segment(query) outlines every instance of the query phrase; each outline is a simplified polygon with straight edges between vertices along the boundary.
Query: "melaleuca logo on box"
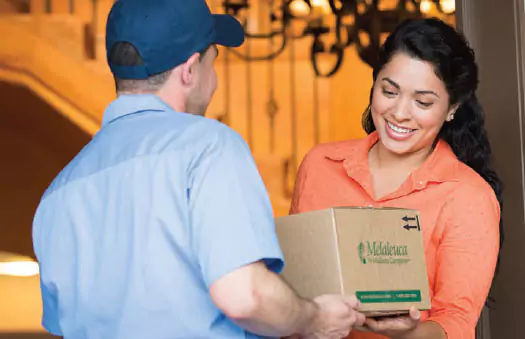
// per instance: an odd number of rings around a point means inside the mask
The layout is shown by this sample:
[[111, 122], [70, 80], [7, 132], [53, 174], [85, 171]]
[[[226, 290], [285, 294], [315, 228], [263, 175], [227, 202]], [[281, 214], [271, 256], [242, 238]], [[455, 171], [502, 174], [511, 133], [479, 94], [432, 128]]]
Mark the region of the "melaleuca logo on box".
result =
[[410, 261], [408, 253], [408, 249], [407, 245], [394, 245], [387, 241], [368, 241], [364, 242], [361, 242], [358, 247], [359, 260], [364, 264], [372, 263], [383, 264], [404, 264]]
[[363, 264], [366, 264], [367, 262], [365, 252], [365, 247], [364, 243], [361, 242], [358, 247], [358, 251], [360, 260]]

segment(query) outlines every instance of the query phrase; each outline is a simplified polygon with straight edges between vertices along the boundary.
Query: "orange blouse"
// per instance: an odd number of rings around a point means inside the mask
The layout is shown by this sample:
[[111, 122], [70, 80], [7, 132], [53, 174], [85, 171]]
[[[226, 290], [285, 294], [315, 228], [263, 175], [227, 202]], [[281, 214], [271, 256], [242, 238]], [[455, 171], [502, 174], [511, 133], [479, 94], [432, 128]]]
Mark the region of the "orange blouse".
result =
[[[499, 232], [500, 206], [490, 185], [473, 170], [458, 160], [447, 143], [441, 140], [422, 166], [411, 173], [407, 179], [397, 190], [379, 199], [374, 199], [371, 176], [368, 164], [368, 151], [379, 140], [376, 132], [363, 139], [318, 145], [306, 155], [300, 167], [292, 203], [291, 214], [323, 209], [335, 206], [355, 206], [396, 207], [414, 209], [420, 213], [432, 307], [429, 312], [422, 312], [422, 320], [438, 322], [444, 329], [449, 339], [474, 339], [476, 324], [487, 297], [494, 273], [499, 246]], [[352, 332], [350, 339], [381, 339], [385, 337], [369, 333]]]

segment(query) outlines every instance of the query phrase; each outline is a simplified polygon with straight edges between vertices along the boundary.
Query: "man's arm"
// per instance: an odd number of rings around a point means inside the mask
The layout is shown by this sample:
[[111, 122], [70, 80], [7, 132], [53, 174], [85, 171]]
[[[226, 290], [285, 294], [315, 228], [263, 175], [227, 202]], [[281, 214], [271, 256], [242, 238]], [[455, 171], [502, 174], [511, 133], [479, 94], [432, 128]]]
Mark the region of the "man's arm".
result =
[[258, 262], [238, 269], [218, 280], [210, 288], [211, 298], [220, 309], [231, 319], [246, 330], [259, 335], [281, 337], [300, 334], [306, 337], [310, 335], [320, 335], [346, 337], [354, 324], [359, 325], [365, 321], [364, 316], [353, 310], [359, 306], [356, 297], [332, 296], [322, 296], [312, 301], [299, 298], [293, 290], [277, 275], [267, 269], [264, 263]]
[[285, 336], [306, 331], [308, 326], [315, 319], [318, 312], [317, 306], [312, 302], [298, 298], [294, 291], [275, 274], [267, 270], [263, 262], [258, 262], [239, 269], [223, 277], [211, 286], [210, 293], [213, 301], [226, 315], [240, 326], [251, 332], [267, 336]]
[[[311, 332], [323, 338], [344, 337], [356, 320], [357, 314], [353, 309], [358, 306], [355, 297], [353, 303], [340, 296], [324, 296], [312, 302], [300, 299], [278, 275], [284, 264], [275, 229], [270, 200], [249, 149], [240, 136], [224, 126], [201, 130], [197, 135], [206, 135], [207, 146], [195, 157], [189, 170], [188, 203], [191, 226], [190, 236], [192, 249], [212, 299], [223, 313], [248, 331], [267, 336], [285, 336], [301, 332], [306, 336]], [[332, 333], [336, 336], [327, 336], [322, 333]]]

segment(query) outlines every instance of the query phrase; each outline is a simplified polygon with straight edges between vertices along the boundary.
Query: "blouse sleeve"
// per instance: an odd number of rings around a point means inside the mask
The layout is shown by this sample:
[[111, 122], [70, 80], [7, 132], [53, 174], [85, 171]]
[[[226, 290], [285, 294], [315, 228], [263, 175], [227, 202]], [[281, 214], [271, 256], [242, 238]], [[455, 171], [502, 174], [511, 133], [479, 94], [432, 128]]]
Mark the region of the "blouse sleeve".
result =
[[291, 206], [289, 214], [294, 214], [301, 213], [303, 210], [301, 202], [303, 195], [305, 192], [305, 187], [309, 170], [311, 155], [311, 151], [306, 154], [301, 163], [297, 174], [293, 193], [292, 198]]
[[436, 257], [436, 271], [435, 294], [432, 301], [432, 306], [428, 320], [439, 323], [444, 329], [447, 334], [448, 339], [474, 339], [476, 324], [489, 292], [493, 277], [499, 249], [499, 231], [500, 211], [499, 204], [491, 188], [487, 187], [464, 187], [456, 189], [454, 197], [449, 200], [444, 207], [438, 223], [442, 223], [443, 231]]

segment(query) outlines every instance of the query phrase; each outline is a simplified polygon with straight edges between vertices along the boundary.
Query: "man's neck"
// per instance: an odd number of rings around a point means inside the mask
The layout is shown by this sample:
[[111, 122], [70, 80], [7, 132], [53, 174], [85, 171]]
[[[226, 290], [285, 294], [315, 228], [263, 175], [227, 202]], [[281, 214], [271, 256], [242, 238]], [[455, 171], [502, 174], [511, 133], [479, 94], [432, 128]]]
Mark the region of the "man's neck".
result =
[[180, 96], [176, 95], [169, 95], [165, 92], [161, 90], [157, 91], [121, 91], [117, 92], [117, 96], [126, 95], [156, 95], [161, 100], [175, 111], [178, 112], [186, 112], [186, 107], [185, 102]]
[[187, 110], [185, 97], [179, 93], [168, 93], [162, 90], [162, 89], [157, 92], [153, 94], [155, 94], [164, 102], [171, 107], [174, 111], [179, 112], [186, 112]]

